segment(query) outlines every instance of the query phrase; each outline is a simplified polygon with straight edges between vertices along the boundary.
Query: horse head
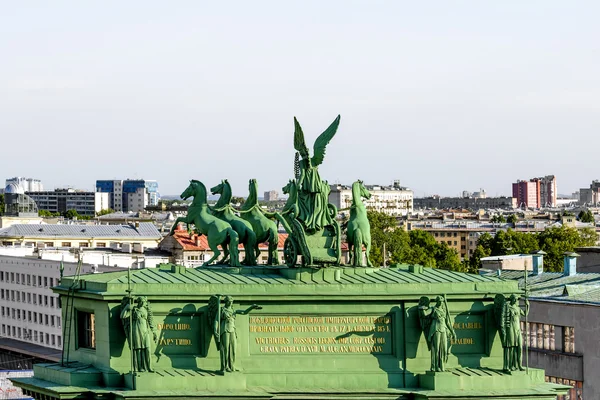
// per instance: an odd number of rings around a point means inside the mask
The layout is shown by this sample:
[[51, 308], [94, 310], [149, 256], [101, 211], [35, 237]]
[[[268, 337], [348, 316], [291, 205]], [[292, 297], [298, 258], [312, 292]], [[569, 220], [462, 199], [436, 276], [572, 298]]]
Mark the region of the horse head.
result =
[[186, 200], [190, 197], [194, 196], [194, 195], [196, 191], [196, 181], [190, 179], [190, 183], [186, 189], [181, 193], [180, 198], [184, 200]]
[[371, 194], [366, 188], [361, 180], [357, 180], [353, 185], [353, 186], [358, 185], [359, 193], [362, 198], [370, 199], [371, 198]]
[[215, 186], [210, 189], [212, 194], [214, 195], [218, 194], [222, 194], [225, 186], [226, 180], [222, 180], [221, 183]]
[[200, 181], [195, 180], [191, 180], [189, 185], [180, 196], [184, 200], [186, 200], [191, 197], [197, 198], [196, 197], [202, 198], [206, 196], [206, 190], [204, 186]]
[[289, 180], [289, 182], [282, 188], [282, 192], [289, 195], [292, 192], [296, 190], [296, 184], [294, 180]]

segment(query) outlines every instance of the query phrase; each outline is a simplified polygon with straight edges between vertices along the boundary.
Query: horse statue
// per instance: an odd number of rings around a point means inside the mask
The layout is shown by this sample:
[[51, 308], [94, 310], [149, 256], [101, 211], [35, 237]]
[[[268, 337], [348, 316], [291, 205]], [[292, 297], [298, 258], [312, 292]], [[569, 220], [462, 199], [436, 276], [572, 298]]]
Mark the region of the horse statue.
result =
[[277, 249], [278, 243], [278, 233], [276, 223], [265, 216], [258, 203], [257, 189], [257, 182], [254, 178], [249, 181], [249, 196], [241, 207], [239, 212], [241, 217], [250, 223], [256, 236], [257, 242], [255, 249], [256, 258], [258, 259], [260, 252], [257, 244], [269, 241], [267, 265], [279, 265]]
[[205, 234], [207, 237], [208, 244], [213, 253], [213, 257], [202, 265], [207, 266], [220, 256], [221, 252], [217, 246], [221, 245], [224, 253], [224, 258], [219, 262], [222, 263], [231, 253], [230, 266], [240, 266], [238, 248], [238, 235], [228, 222], [224, 221], [209, 213], [208, 208], [206, 187], [199, 181], [195, 180], [191, 180], [189, 185], [179, 197], [185, 200], [193, 196], [193, 200], [185, 217], [178, 217], [172, 227], [170, 235], [173, 235], [176, 228], [181, 221], [188, 225], [188, 233], [190, 230], [190, 224], [194, 224], [198, 234]]
[[252, 225], [247, 221], [239, 217], [234, 213], [234, 209], [230, 204], [232, 193], [231, 186], [227, 180], [222, 180], [220, 184], [210, 189], [213, 195], [220, 194], [220, 197], [215, 206], [210, 208], [213, 214], [217, 217], [229, 223], [238, 235], [240, 243], [244, 245], [245, 256], [242, 264], [247, 265], [256, 265], [256, 261], [255, 250], [257, 243], [256, 235], [252, 229]]
[[285, 229], [288, 233], [292, 231], [292, 222], [298, 214], [299, 210], [297, 203], [298, 201], [298, 191], [297, 184], [295, 180], [289, 180], [288, 184], [282, 188], [282, 192], [288, 195], [288, 198], [284, 206], [280, 212], [275, 213], [275, 217], [281, 222]]
[[372, 196], [365, 187], [362, 181], [358, 180], [352, 184], [352, 205], [350, 211], [350, 217], [347, 226], [347, 237], [348, 247], [351, 257], [351, 264], [356, 267], [360, 266], [364, 266], [362, 260], [362, 252], [363, 244], [366, 248], [367, 267], [373, 267], [372, 263], [369, 258], [371, 243], [370, 224], [367, 217], [366, 207], [362, 201], [363, 197], [368, 199]]

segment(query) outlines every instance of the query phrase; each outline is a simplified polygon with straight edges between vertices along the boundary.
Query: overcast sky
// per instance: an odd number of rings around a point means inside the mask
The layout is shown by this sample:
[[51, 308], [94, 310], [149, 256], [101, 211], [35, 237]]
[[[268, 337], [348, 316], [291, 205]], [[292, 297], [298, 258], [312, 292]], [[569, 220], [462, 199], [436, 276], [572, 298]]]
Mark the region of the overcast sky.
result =
[[321, 168], [321, 177], [331, 182], [350, 183], [359, 178], [370, 184], [388, 184], [396, 178], [420, 195], [457, 195], [463, 190], [486, 189], [489, 195], [509, 195], [511, 181], [555, 173], [560, 193], [568, 193], [600, 177], [598, 166], [600, 138], [600, 3], [596, 1], [359, 1], [145, 1], [1, 2], [0, 13], [0, 180], [18, 175], [42, 179], [47, 188], [70, 186], [92, 190], [96, 179], [146, 178], [159, 180], [161, 194], [180, 194], [193, 177], [211, 186], [228, 177], [236, 195], [246, 195], [248, 179], [257, 178], [260, 192], [281, 188], [293, 174], [293, 116], [298, 116], [310, 149], [315, 138], [341, 113], [341, 123]]

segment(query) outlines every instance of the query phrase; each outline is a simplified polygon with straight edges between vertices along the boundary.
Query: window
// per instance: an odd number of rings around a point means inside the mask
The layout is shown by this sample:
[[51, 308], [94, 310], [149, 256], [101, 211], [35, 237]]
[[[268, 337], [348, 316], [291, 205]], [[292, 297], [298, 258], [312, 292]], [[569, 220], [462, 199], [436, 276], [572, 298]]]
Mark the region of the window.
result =
[[569, 353], [573, 353], [576, 351], [575, 350], [574, 327], [563, 327], [563, 336], [564, 340], [563, 347], [564, 351]]
[[106, 246], [106, 243], [104, 242], [98, 242], [96, 245], [96, 247], [103, 248], [107, 247]]
[[79, 245], [80, 248], [85, 248], [89, 247], [89, 244], [86, 242], [80, 242]]
[[95, 349], [95, 317], [94, 313], [87, 312], [81, 311], [77, 311], [77, 321], [78, 343], [77, 341], [78, 347], [84, 348]]
[[62, 242], [61, 245], [61, 247], [71, 247], [71, 242]]
[[44, 287], [48, 287], [48, 278], [46, 277], [44, 277]]

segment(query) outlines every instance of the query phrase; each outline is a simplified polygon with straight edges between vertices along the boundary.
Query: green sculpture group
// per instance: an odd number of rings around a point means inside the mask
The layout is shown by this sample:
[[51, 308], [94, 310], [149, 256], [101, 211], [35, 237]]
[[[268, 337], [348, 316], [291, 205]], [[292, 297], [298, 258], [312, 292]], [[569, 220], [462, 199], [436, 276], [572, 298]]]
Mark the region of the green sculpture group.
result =
[[[186, 216], [177, 218], [171, 230], [171, 236], [180, 222], [186, 223], [190, 234], [194, 225], [197, 234], [205, 234], [214, 256], [204, 264], [208, 265], [217, 260], [217, 264], [227, 264], [240, 267], [238, 245], [242, 245], [244, 250], [243, 265], [255, 265], [260, 254], [259, 243], [268, 243], [267, 265], [279, 265], [278, 250], [279, 237], [277, 222], [281, 224], [288, 234], [283, 247], [285, 265], [290, 266], [313, 266], [340, 265], [342, 253], [341, 244], [342, 231], [337, 220], [338, 209], [328, 202], [330, 187], [327, 181], [321, 179], [318, 169], [324, 159], [326, 147], [337, 131], [340, 120], [339, 115], [333, 122], [315, 141], [311, 158], [300, 123], [294, 117], [294, 146], [296, 153], [294, 163], [294, 177], [282, 190], [289, 197], [281, 212], [270, 213], [263, 210], [258, 203], [258, 185], [255, 179], [249, 180], [249, 196], [238, 211], [231, 204], [232, 190], [227, 179], [210, 189], [212, 194], [220, 194], [220, 198], [213, 208], [207, 204], [207, 189], [202, 182], [193, 179], [181, 195], [183, 199], [194, 197]], [[371, 244], [369, 223], [362, 198], [370, 198], [370, 194], [361, 181], [355, 181], [352, 187], [352, 204], [347, 234], [352, 266], [373, 266], [369, 258]], [[363, 246], [366, 250], [366, 257], [363, 257]]]

